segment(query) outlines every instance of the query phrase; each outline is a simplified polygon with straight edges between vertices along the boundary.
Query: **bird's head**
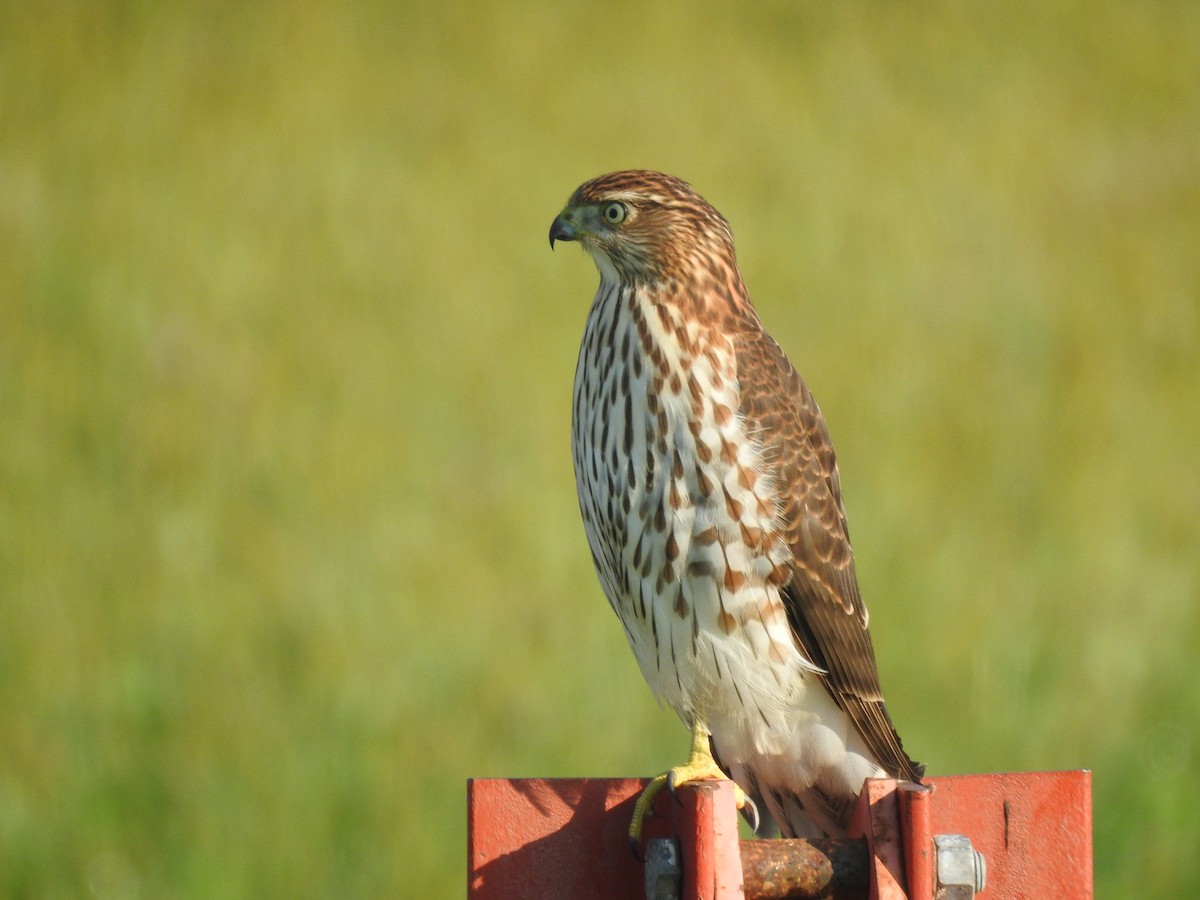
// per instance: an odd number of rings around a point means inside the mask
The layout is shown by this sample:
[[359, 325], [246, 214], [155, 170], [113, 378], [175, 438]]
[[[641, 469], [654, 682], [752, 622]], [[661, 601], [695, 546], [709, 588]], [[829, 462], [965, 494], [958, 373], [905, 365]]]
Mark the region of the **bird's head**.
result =
[[696, 264], [709, 269], [716, 260], [734, 264], [732, 236], [726, 220], [684, 181], [669, 175], [647, 170], [630, 170], [608, 174], [586, 182], [577, 189], [552, 224], [549, 234], [551, 248], [558, 240], [577, 241], [592, 255], [605, 281], [644, 282], [670, 277], [677, 271], [695, 271]]

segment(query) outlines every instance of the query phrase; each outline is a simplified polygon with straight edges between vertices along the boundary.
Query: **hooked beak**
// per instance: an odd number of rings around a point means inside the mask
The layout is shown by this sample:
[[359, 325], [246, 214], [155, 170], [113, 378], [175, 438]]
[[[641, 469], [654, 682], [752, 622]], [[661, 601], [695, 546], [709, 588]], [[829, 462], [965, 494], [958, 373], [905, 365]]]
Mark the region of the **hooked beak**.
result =
[[573, 241], [578, 239], [574, 228], [560, 215], [554, 219], [549, 232], [549, 238], [550, 244], [552, 251], [557, 240]]

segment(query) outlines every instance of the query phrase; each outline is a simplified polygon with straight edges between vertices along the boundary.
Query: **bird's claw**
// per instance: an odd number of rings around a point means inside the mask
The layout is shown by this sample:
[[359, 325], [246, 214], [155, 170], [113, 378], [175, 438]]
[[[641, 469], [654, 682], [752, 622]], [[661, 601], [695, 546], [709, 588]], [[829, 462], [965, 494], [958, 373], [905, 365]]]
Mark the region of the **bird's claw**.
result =
[[671, 769], [666, 775], [666, 784], [669, 789], [673, 800], [682, 808], [683, 803], [677, 791], [677, 787], [687, 783], [688, 780], [680, 781], [678, 777], [678, 769]]
[[641, 845], [640, 836], [629, 835], [629, 846], [631, 854], [639, 863], [645, 863], [645, 857], [641, 850]]
[[[643, 790], [636, 803], [628, 834], [629, 843], [632, 855], [640, 862], [645, 862], [641, 847], [644, 818], [651, 813], [654, 798], [661, 792], [664, 787], [669, 788], [673, 800], [682, 808], [683, 802], [677, 792], [677, 788], [702, 778], [690, 777], [676, 768], [653, 778]], [[753, 833], [757, 833], [761, 823], [760, 813], [754, 800], [735, 782], [733, 788], [736, 807], [746, 819]]]
[[645, 862], [640, 850], [644, 819], [650, 812], [654, 798], [669, 781], [669, 772], [652, 778], [637, 799], [628, 832], [629, 843], [634, 857], [640, 861]]
[[[757, 833], [761, 820], [758, 808], [753, 799], [735, 782], [733, 786], [736, 806], [747, 820], [753, 832]], [[678, 770], [670, 770], [666, 775], [666, 785], [670, 790], [672, 797], [681, 808], [683, 803], [678, 794], [677, 788], [691, 782], [693, 779], [678, 780]]]
[[753, 799], [746, 795], [738, 788], [736, 793], [740, 794], [743, 802], [739, 807], [742, 814], [745, 818], [752, 832], [756, 835], [761, 823], [759, 811], [757, 806]]

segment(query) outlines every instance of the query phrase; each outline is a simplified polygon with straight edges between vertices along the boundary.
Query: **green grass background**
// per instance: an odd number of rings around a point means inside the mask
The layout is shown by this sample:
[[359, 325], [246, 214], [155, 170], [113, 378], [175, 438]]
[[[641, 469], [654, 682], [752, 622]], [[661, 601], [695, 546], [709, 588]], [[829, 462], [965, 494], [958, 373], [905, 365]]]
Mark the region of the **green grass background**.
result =
[[649, 774], [683, 758], [687, 735], [654, 705], [591, 571], [574, 496], [567, 437], [573, 364], [596, 273], [571, 246], [549, 253], [547, 226], [578, 182], [615, 167], [654, 166], [688, 178], [733, 222], [744, 273], [762, 315], [820, 398], [839, 450], [850, 519], [890, 707], [911, 751], [937, 773], [1089, 767], [1095, 771], [1095, 872], [1100, 896], [1194, 897], [1200, 889], [1200, 746], [1200, 4], [1193, 2], [811, 2], [179, 3], [0, 4], [0, 897], [437, 897], [463, 894], [467, 777]]

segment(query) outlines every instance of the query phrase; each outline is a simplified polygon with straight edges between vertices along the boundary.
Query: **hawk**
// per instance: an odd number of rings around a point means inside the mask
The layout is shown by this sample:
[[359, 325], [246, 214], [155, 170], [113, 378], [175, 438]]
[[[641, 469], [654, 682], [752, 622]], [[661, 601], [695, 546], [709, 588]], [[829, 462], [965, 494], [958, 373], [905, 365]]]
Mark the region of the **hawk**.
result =
[[639, 804], [630, 836], [635, 840], [654, 791], [696, 779], [730, 777], [740, 786], [739, 804], [757, 796], [786, 837], [842, 836], [864, 779], [879, 776], [918, 781], [924, 769], [907, 756], [884, 704], [864, 604], [858, 589], [835, 457], [822, 415], [804, 382], [759, 320], [737, 267], [731, 231], [725, 218], [684, 181], [656, 171], [636, 170], [607, 174], [580, 185], [550, 228], [549, 241], [578, 241], [595, 261], [601, 281], [588, 313], [574, 382], [572, 448], [581, 513], [598, 577], [650, 687], [693, 732], [689, 761], [652, 781]]

